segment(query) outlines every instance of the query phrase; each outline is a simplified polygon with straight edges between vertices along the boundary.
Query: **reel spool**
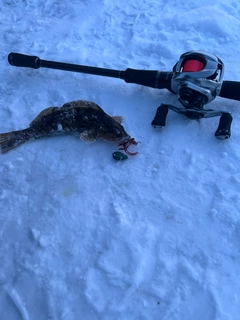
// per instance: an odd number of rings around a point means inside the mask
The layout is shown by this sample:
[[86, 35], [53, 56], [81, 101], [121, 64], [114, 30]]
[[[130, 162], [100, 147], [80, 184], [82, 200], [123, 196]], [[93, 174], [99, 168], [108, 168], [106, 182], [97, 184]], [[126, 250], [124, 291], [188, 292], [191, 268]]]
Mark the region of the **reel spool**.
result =
[[204, 105], [212, 101], [219, 94], [221, 90], [224, 67], [223, 62], [216, 56], [203, 51], [190, 51], [181, 55], [179, 60], [173, 68], [173, 74], [171, 82], [171, 87], [174, 92], [178, 94], [179, 100], [185, 108], [192, 108], [203, 109]]

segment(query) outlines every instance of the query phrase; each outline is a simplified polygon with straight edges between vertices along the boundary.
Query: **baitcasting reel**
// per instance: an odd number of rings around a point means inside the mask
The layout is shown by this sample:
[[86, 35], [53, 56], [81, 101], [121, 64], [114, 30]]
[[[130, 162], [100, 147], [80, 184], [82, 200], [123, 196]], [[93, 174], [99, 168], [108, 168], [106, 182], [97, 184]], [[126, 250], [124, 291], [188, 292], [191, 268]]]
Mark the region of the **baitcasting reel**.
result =
[[180, 59], [173, 68], [173, 74], [171, 82], [172, 90], [179, 95], [179, 101], [187, 108], [197, 108], [202, 109], [204, 105], [212, 101], [219, 94], [221, 90], [224, 67], [223, 62], [217, 57], [203, 51], [191, 51], [181, 55]]
[[179, 101], [185, 108], [180, 108], [166, 104], [162, 104], [158, 109], [152, 124], [155, 127], [164, 127], [166, 124], [166, 117], [169, 109], [186, 116], [190, 119], [198, 119], [219, 116], [221, 117], [215, 136], [220, 139], [226, 139], [230, 137], [231, 133], [230, 126], [231, 128], [232, 117], [230, 113], [222, 111], [204, 110], [204, 105], [207, 104], [216, 98], [220, 94], [223, 81], [224, 65], [220, 59], [214, 55], [203, 51], [190, 51], [181, 55], [179, 60], [173, 68], [173, 72], [171, 80], [171, 88], [174, 93], [178, 94]]

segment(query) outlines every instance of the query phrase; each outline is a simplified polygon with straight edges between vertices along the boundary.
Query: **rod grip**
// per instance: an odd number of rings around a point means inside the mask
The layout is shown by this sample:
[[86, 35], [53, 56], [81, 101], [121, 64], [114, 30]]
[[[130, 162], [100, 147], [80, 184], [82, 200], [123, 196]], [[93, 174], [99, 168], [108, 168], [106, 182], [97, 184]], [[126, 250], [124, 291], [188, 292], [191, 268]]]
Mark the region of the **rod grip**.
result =
[[154, 71], [142, 70], [138, 70], [129, 68], [125, 70], [124, 74], [124, 78], [125, 82], [129, 83], [133, 83], [137, 84], [154, 88], [163, 89], [167, 89], [171, 91], [171, 84], [172, 72], [164, 72], [156, 70]]
[[225, 98], [229, 99], [236, 100], [240, 101], [240, 82], [234, 81], [223, 81], [221, 89], [219, 96]]
[[41, 67], [41, 61], [39, 57], [35, 56], [31, 56], [23, 54], [11, 52], [8, 56], [8, 61], [10, 65], [20, 67], [28, 67], [32, 68], [37, 69]]

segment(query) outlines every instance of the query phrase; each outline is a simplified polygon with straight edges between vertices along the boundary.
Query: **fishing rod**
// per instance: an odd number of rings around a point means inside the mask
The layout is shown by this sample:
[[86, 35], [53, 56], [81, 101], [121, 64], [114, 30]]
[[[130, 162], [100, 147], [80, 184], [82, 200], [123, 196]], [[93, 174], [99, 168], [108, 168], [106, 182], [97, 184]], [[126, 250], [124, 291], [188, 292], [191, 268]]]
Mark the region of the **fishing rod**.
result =
[[43, 68], [47, 68], [89, 74], [108, 77], [117, 78], [121, 79], [128, 83], [133, 83], [154, 88], [163, 89], [167, 89], [171, 90], [171, 82], [172, 72], [151, 71], [143, 70], [137, 70], [129, 68], [124, 71], [111, 69], [88, 66], [82, 65], [59, 62], [44, 60], [36, 56], [31, 56], [23, 54], [17, 53], [10, 53], [8, 56], [8, 61], [12, 66], [23, 67], [28, 67], [36, 69]]
[[[9, 63], [13, 66], [20, 67], [27, 67], [36, 69], [43, 68], [47, 68], [60, 70], [74, 72], [103, 76], [117, 78], [124, 80], [127, 83], [132, 83], [150, 87], [160, 89], [167, 89], [172, 92], [171, 83], [173, 72], [171, 71], [161, 71], [157, 70], [153, 71], [145, 70], [139, 70], [128, 68], [124, 71], [104, 68], [95, 67], [82, 65], [66, 63], [40, 59], [38, 56], [32, 56], [19, 53], [13, 53], [13, 52], [8, 55], [8, 59]], [[221, 90], [219, 94], [220, 97], [235, 100], [240, 100], [240, 82], [232, 81], [223, 81], [222, 84]]]
[[96, 75], [122, 79], [127, 83], [132, 83], [158, 89], [166, 89], [173, 93], [177, 94], [180, 102], [184, 108], [180, 108], [165, 104], [160, 106], [157, 110], [156, 115], [152, 122], [153, 127], [165, 127], [167, 113], [169, 109], [186, 116], [191, 119], [196, 119], [220, 116], [219, 126], [214, 135], [220, 139], [225, 139], [229, 138], [231, 134], [230, 129], [232, 118], [230, 113], [223, 111], [205, 110], [204, 106], [213, 100], [218, 96], [224, 98], [240, 101], [240, 82], [223, 80], [224, 65], [221, 59], [214, 55], [204, 51], [190, 51], [181, 55], [179, 60], [174, 66], [172, 71], [148, 70], [140, 70], [128, 68], [125, 70], [117, 70], [74, 64], [40, 59], [38, 56], [33, 56], [11, 52], [8, 56], [8, 61], [12, 66], [21, 67], [27, 67], [36, 69], [45, 68]]

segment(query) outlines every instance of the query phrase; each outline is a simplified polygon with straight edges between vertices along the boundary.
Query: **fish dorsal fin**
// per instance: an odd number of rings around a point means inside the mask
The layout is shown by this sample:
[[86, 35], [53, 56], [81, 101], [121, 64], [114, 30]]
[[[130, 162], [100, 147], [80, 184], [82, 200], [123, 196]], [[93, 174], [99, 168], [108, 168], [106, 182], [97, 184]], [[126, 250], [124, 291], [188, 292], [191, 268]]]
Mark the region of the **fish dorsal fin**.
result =
[[75, 100], [77, 101], [72, 101], [64, 104], [62, 107], [63, 108], [93, 108], [98, 110], [101, 109], [97, 104], [91, 101], [83, 100]]
[[46, 116], [52, 113], [54, 109], [55, 110], [59, 109], [60, 108], [56, 106], [52, 106], [52, 107], [47, 108], [41, 111], [38, 115], [30, 124], [30, 126], [31, 126], [39, 122], [40, 120], [41, 122], [42, 117]]
[[117, 122], [120, 124], [123, 122], [123, 117], [121, 116], [113, 116], [112, 118]]

